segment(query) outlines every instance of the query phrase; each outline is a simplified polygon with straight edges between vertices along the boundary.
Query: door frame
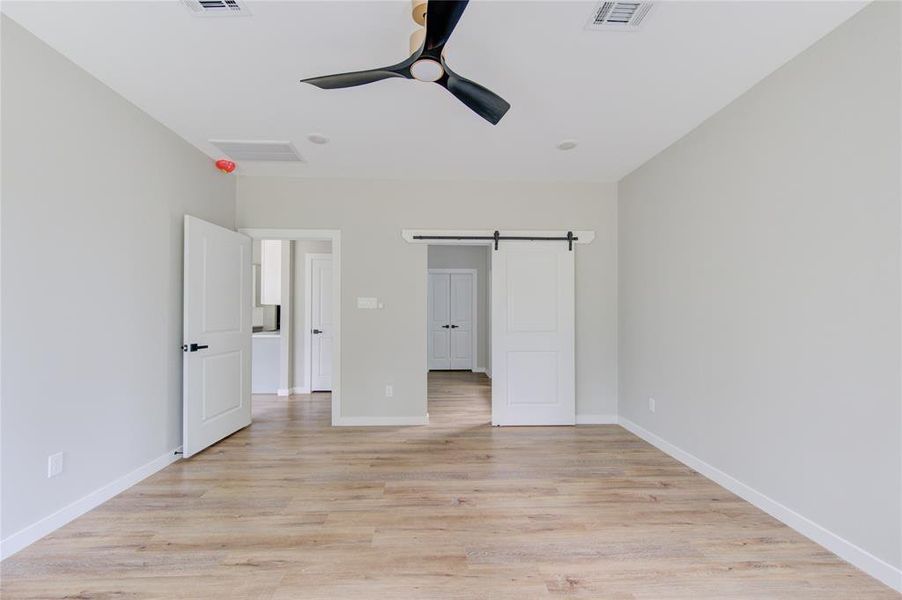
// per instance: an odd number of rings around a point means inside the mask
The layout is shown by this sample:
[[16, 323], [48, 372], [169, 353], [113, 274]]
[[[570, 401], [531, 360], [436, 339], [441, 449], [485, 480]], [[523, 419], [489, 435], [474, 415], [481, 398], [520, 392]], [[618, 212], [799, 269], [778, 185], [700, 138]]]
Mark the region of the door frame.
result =
[[[427, 268], [427, 304], [429, 300], [429, 274], [470, 274], [472, 282], [472, 292], [471, 299], [472, 323], [471, 366], [470, 371], [473, 372], [478, 368], [477, 360], [478, 338], [478, 326], [479, 324], [477, 311], [478, 307], [478, 269], [454, 268]], [[428, 329], [428, 307], [427, 310], [427, 335], [429, 334]], [[428, 360], [427, 358], [427, 373], [428, 371]]]
[[268, 228], [239, 228], [239, 232], [249, 236], [253, 239], [274, 239], [298, 241], [330, 241], [332, 246], [333, 292], [334, 337], [333, 344], [332, 363], [331, 426], [341, 426], [341, 272], [341, 231], [324, 229], [290, 229]]
[[[312, 309], [312, 261], [315, 259], [328, 259], [332, 260], [332, 254], [320, 253], [305, 253], [305, 262], [304, 321], [305, 325], [304, 344], [304, 380], [303, 393], [312, 393]], [[334, 261], [332, 266], [334, 278]]]

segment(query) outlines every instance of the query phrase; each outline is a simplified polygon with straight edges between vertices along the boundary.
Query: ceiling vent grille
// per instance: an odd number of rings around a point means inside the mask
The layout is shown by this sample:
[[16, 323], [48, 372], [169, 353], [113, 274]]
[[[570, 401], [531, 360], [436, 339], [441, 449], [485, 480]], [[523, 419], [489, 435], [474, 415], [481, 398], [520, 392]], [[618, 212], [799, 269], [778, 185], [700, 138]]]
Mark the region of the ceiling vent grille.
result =
[[207, 17], [246, 16], [250, 14], [250, 12], [241, 0], [183, 0], [183, 2], [191, 11], [194, 15]]
[[639, 29], [641, 24], [652, 8], [653, 2], [628, 2], [613, 1], [609, 2], [603, 2], [597, 6], [587, 26], [588, 29], [622, 31], [634, 31]]
[[231, 140], [209, 140], [210, 143], [234, 161], [258, 161], [281, 162], [305, 162], [290, 141], [253, 141]]

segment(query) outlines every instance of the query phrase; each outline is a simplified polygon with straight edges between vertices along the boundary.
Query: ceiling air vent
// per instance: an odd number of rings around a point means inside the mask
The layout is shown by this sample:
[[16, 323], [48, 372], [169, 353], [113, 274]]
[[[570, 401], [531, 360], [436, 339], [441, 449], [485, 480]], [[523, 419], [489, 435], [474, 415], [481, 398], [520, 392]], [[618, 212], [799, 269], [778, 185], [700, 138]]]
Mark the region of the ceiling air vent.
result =
[[183, 3], [197, 16], [246, 16], [251, 13], [244, 4], [244, 3], [238, 0], [183, 0]]
[[595, 11], [587, 26], [587, 29], [621, 31], [634, 31], [638, 29], [650, 10], [653, 3], [649, 2], [624, 2], [614, 1], [612, 2], [603, 2], [597, 6]]
[[211, 144], [220, 150], [233, 161], [261, 161], [284, 162], [304, 162], [298, 152], [290, 141], [253, 141], [231, 140], [208, 140]]

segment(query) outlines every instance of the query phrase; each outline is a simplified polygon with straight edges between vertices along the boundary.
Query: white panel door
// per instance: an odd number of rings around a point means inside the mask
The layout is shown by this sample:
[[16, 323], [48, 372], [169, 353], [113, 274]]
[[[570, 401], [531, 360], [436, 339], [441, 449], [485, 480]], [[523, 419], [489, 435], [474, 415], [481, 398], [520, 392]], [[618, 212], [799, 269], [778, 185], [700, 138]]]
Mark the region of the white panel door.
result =
[[427, 349], [428, 355], [427, 366], [428, 370], [446, 370], [451, 368], [450, 303], [450, 277], [448, 273], [436, 273], [430, 272], [428, 276], [427, 307]]
[[492, 357], [492, 421], [494, 425], [575, 425], [574, 270], [574, 254], [565, 243], [543, 242], [504, 242], [493, 254], [492, 297], [493, 352]]
[[450, 308], [450, 369], [473, 369], [475, 365], [473, 353], [474, 339], [475, 332], [474, 327], [473, 301], [474, 297], [474, 276], [470, 273], [457, 273], [453, 272], [449, 274], [450, 282], [449, 288], [450, 300], [449, 304]]
[[311, 349], [311, 391], [332, 391], [332, 362], [334, 335], [334, 324], [332, 312], [333, 305], [332, 300], [333, 289], [332, 280], [332, 261], [331, 257], [316, 256], [311, 259], [311, 320], [312, 326]]
[[186, 215], [185, 222], [183, 351], [183, 456], [189, 457], [251, 423], [251, 324], [252, 293], [251, 240], [246, 236]]

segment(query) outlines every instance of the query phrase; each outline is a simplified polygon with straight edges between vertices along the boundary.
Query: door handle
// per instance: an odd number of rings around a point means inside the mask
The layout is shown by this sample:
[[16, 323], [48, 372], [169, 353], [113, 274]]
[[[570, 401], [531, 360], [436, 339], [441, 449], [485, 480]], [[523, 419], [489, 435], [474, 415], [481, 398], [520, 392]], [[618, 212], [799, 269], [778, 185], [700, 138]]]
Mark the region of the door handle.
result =
[[459, 328], [459, 326], [457, 325], [452, 325], [454, 324], [450, 325], [450, 328], [454, 329], [455, 328]]
[[449, 329], [451, 326], [447, 324], [446, 325], [442, 325], [441, 327], [447, 329]]
[[318, 329], [313, 329], [312, 332], [314, 334], [321, 334], [324, 332]]
[[192, 343], [189, 345], [183, 345], [182, 347], [183, 351], [188, 352], [195, 352], [199, 350], [208, 348], [208, 345], [200, 345], [196, 343]]

